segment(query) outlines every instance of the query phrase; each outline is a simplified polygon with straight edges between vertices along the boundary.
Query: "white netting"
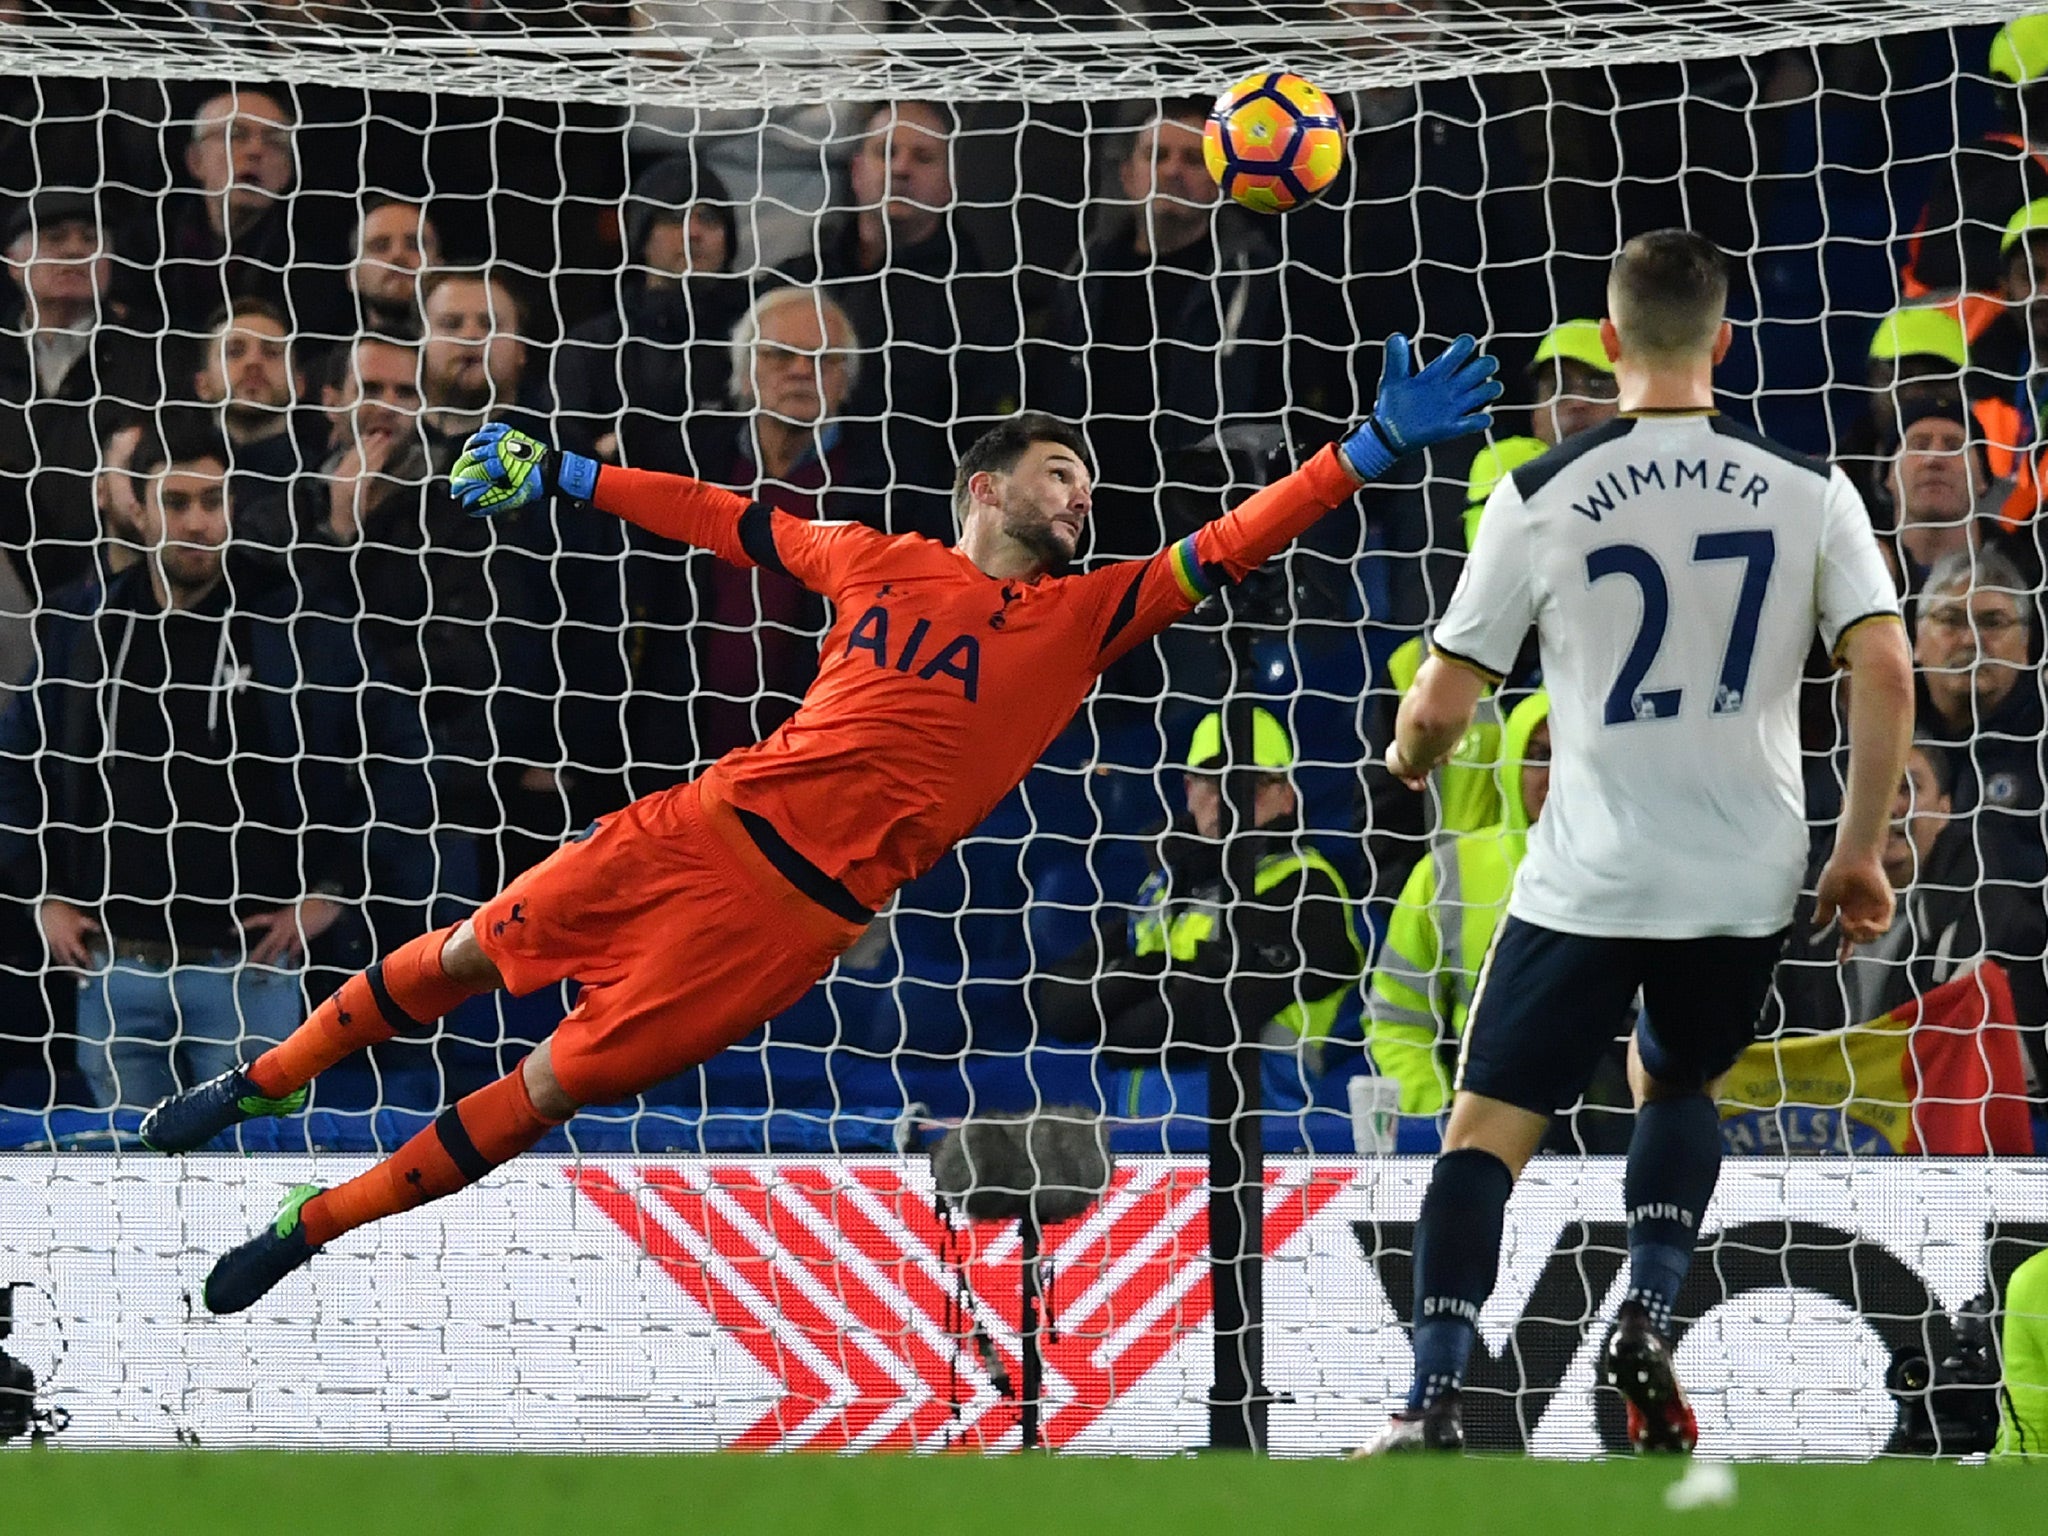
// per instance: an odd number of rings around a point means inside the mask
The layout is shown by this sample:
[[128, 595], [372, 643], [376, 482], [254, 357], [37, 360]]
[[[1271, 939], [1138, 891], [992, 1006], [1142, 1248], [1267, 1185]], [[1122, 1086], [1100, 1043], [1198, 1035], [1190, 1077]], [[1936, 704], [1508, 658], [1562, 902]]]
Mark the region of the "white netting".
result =
[[[177, 1301], [294, 1176], [333, 1183], [511, 1065], [563, 1015], [561, 991], [465, 1004], [426, 1042], [392, 1042], [323, 1077], [310, 1112], [237, 1132], [257, 1161], [137, 1162], [135, 1124], [157, 1094], [262, 1049], [355, 968], [473, 905], [585, 825], [775, 726], [802, 692], [825, 614], [801, 594], [567, 506], [489, 525], [464, 519], [438, 480], [476, 422], [509, 416], [568, 449], [728, 484], [806, 512], [947, 537], [956, 453], [1021, 402], [1080, 420], [1101, 459], [1092, 560], [1148, 553], [1331, 438], [1369, 407], [1384, 335], [1482, 336], [1510, 381], [1493, 451], [1577, 431], [1614, 408], [1581, 337], [1534, 363], [1558, 323], [1600, 313], [1606, 267], [1629, 234], [1689, 223], [1731, 253], [1738, 342], [1718, 381], [1729, 410], [1855, 476], [1905, 568], [1924, 566], [1977, 513], [1998, 556], [1963, 613], [1928, 617], [1922, 728], [1946, 743], [1919, 794], [1954, 811], [1882, 956], [1839, 977], [1805, 933], [1784, 990], [1799, 1053], [1748, 1061], [1726, 1126], [1732, 1187], [1687, 1296], [1681, 1364], [1724, 1453], [1857, 1456], [1888, 1444], [1887, 1360], [1950, 1347], [1949, 1314], [2048, 1236], [2037, 1167], [1777, 1161], [1790, 1151], [2024, 1152], [2040, 1102], [2042, 808], [2029, 334], [1999, 235], [2048, 172], [2011, 138], [2036, 120], [1989, 76], [1990, 5], [1684, 5], [127, 5], [0, 7], [0, 588], [8, 710], [0, 730], [0, 1147], [67, 1147], [0, 1159], [0, 1276], [47, 1284], [75, 1348], [54, 1386], [92, 1440], [559, 1446], [632, 1427], [666, 1446], [1017, 1443], [1017, 1234], [934, 1224], [924, 1165], [797, 1158], [922, 1143], [959, 1116], [1069, 1102], [1104, 1108], [1126, 1165], [1095, 1212], [1047, 1235], [1055, 1323], [1044, 1430], [1055, 1445], [1158, 1452], [1204, 1436], [1211, 1319], [1201, 1172], [1215, 1019], [1263, 1034], [1266, 1133], [1269, 1169], [1266, 1369], [1276, 1449], [1325, 1453], [1368, 1437], [1401, 1390], [1419, 1162], [1343, 1161], [1356, 1142], [1429, 1150], [1463, 1011], [1501, 893], [1446, 838], [1499, 821], [1532, 748], [1522, 675], [1426, 801], [1377, 772], [1398, 690], [1464, 556], [1475, 443], [1436, 453], [1327, 518], [1292, 555], [1119, 667], [1016, 795], [918, 882], [803, 1001], [713, 1062], [574, 1127], [473, 1195], [351, 1238], [242, 1325], [187, 1329]], [[1287, 730], [1294, 801], [1267, 849], [1303, 894], [1272, 934], [1280, 961], [1192, 946], [1173, 1065], [1095, 1049], [1163, 857], [1190, 912], [1206, 901], [1200, 840], [1162, 843], [1196, 727], [1226, 695], [1250, 695]], [[1475, 1388], [1476, 1441], [1575, 1455], [1618, 1445], [1619, 1411], [1592, 1391], [1592, 1354], [1624, 1262], [1618, 1163], [1544, 1159], [1519, 1202]], [[1276, 221], [1215, 209], [1182, 101], [1278, 60], [1333, 92], [1347, 123], [1348, 167], [1321, 203]], [[233, 520], [220, 585], [207, 584], [205, 487], [178, 486], [191, 623], [158, 617], [146, 497], [120, 469], [161, 429], [173, 462], [225, 422]], [[1924, 339], [1873, 372], [1871, 334], [1902, 298], [1964, 290], [1968, 371]], [[1840, 802], [1838, 701], [1817, 670], [1803, 729], [1813, 822]], [[1993, 450], [1952, 516], [1954, 453], [1892, 439], [1964, 415]], [[1558, 1146], [1625, 1147], [1625, 1095], [1613, 1062]], [[1809, 1038], [1928, 998], [1945, 982], [1936, 1029]], [[804, 422], [806, 388], [833, 401], [827, 437], [765, 424], [748, 394]], [[757, 293], [813, 287], [836, 304], [756, 309]], [[846, 352], [790, 386], [791, 355]], [[248, 1379], [262, 1348], [302, 1374]]]
[[1574, 68], [1765, 54], [1782, 48], [1863, 42], [1885, 34], [2007, 20], [2010, 6], [1889, 2], [1855, 8], [1826, 0], [1771, 0], [1742, 6], [1715, 0], [1647, 7], [1583, 0], [1530, 4], [1349, 4], [1310, 0], [1100, 0], [1080, 5], [992, 0], [896, 5], [879, 0], [645, 0], [636, 6], [552, 0], [505, 8], [431, 0], [366, 8], [282, 0], [237, 0], [202, 18], [178, 15], [173, 7], [29, 0], [20, 19], [0, 25], [0, 70], [46, 69], [171, 79], [246, 74], [258, 57], [295, 82], [375, 88], [403, 87], [550, 100], [719, 107], [924, 96], [956, 100], [1085, 100], [1214, 89], [1281, 59], [1336, 91], [1525, 68]]

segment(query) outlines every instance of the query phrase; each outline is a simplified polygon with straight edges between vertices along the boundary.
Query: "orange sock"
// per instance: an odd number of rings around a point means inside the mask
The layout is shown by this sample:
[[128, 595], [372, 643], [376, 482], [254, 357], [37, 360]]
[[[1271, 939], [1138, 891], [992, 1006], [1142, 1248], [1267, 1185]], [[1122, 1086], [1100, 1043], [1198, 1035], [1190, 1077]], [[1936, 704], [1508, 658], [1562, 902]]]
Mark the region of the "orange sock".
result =
[[309, 1242], [321, 1245], [359, 1226], [461, 1190], [537, 1143], [557, 1122], [544, 1119], [534, 1107], [525, 1084], [522, 1064], [506, 1077], [463, 1098], [389, 1158], [363, 1174], [308, 1201], [300, 1212]]
[[448, 977], [439, 963], [442, 950], [453, 928], [420, 936], [349, 980], [284, 1041], [261, 1056], [246, 1069], [251, 1082], [264, 1097], [281, 1098], [309, 1083], [314, 1077], [356, 1051], [403, 1034], [424, 1032], [447, 1011], [473, 994], [469, 987]]

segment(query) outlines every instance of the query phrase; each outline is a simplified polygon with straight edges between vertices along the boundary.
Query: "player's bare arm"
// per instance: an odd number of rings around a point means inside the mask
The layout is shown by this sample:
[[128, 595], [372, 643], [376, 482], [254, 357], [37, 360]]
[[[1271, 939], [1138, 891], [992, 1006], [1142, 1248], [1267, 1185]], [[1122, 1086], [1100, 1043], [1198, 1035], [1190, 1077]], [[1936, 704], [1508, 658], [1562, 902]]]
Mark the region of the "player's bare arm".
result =
[[1816, 924], [1823, 927], [1839, 918], [1844, 960], [1853, 945], [1875, 941], [1891, 928], [1895, 896], [1880, 859], [1894, 799], [1910, 750], [1914, 705], [1912, 664], [1903, 626], [1894, 616], [1883, 615], [1853, 626], [1838, 644], [1838, 656], [1848, 673], [1848, 731], [1850, 751], [1843, 811], [1833, 852], [1817, 883]]
[[1465, 733], [1470, 729], [1479, 702], [1491, 683], [1471, 666], [1436, 654], [1427, 658], [1399, 708], [1394, 739], [1388, 746], [1385, 760], [1391, 774], [1411, 789], [1422, 790], [1432, 772], [1446, 762]]

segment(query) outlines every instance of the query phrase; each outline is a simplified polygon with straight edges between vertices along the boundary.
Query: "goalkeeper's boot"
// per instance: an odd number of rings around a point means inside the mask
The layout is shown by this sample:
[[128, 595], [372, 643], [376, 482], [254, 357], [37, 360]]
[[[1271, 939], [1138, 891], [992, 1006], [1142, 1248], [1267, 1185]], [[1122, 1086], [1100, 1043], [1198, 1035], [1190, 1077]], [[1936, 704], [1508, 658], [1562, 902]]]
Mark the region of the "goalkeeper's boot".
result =
[[217, 1314], [242, 1312], [268, 1293], [276, 1284], [323, 1250], [308, 1241], [301, 1219], [301, 1207], [322, 1190], [313, 1185], [297, 1185], [287, 1194], [274, 1220], [246, 1242], [220, 1257], [204, 1283], [203, 1298], [208, 1311]]
[[1394, 1454], [1441, 1452], [1462, 1452], [1465, 1448], [1460, 1392], [1453, 1389], [1444, 1392], [1427, 1407], [1419, 1410], [1404, 1409], [1394, 1415], [1387, 1428], [1371, 1445], [1354, 1452], [1351, 1459], [1365, 1459]]
[[1601, 1355], [1601, 1379], [1626, 1399], [1629, 1442], [1640, 1453], [1692, 1453], [1698, 1442], [1698, 1428], [1695, 1414], [1676, 1377], [1670, 1347], [1653, 1326], [1646, 1306], [1631, 1299], [1620, 1306], [1615, 1327]]
[[222, 1131], [253, 1118], [289, 1115], [304, 1108], [309, 1093], [304, 1085], [281, 1098], [265, 1098], [250, 1081], [244, 1068], [238, 1066], [207, 1082], [164, 1099], [148, 1113], [140, 1125], [140, 1138], [149, 1149], [168, 1154], [188, 1152], [207, 1143]]

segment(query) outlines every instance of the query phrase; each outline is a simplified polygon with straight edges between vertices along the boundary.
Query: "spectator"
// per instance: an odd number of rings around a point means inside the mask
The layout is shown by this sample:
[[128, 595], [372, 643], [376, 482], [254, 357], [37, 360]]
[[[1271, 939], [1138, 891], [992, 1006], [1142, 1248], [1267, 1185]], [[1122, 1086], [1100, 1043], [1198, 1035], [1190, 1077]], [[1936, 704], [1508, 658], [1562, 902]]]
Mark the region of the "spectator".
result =
[[237, 298], [254, 294], [270, 299], [292, 317], [294, 330], [305, 330], [332, 314], [333, 303], [318, 296], [322, 285], [332, 289], [331, 277], [310, 261], [303, 220], [293, 219], [298, 173], [294, 136], [297, 116], [282, 94], [269, 90], [233, 87], [206, 97], [195, 113], [183, 162], [197, 190], [174, 197], [166, 206], [162, 249], [157, 264], [165, 318], [173, 331], [196, 337], [205, 334], [215, 317]]
[[39, 914], [51, 964], [84, 973], [79, 999], [80, 1065], [101, 1108], [147, 1105], [164, 1093], [229, 1069], [251, 1046], [282, 1039], [302, 1016], [298, 971], [308, 946], [332, 930], [363, 891], [370, 791], [351, 765], [367, 760], [378, 775], [377, 819], [417, 828], [426, 809], [404, 776], [425, 752], [411, 704], [401, 692], [366, 684], [347, 625], [297, 610], [290, 591], [250, 599], [222, 577], [231, 521], [227, 446], [208, 418], [171, 414], [136, 453], [144, 558], [104, 583], [94, 578], [61, 594], [44, 635], [42, 676], [0, 719], [0, 855], [40, 897]]
[[422, 387], [428, 431], [458, 444], [492, 418], [527, 427], [537, 427], [546, 411], [536, 409], [529, 382], [526, 308], [502, 274], [446, 270], [430, 274], [423, 282], [422, 314], [425, 326]]
[[711, 427], [698, 461], [710, 470], [731, 463], [731, 484], [762, 483], [818, 504], [818, 515], [853, 518], [882, 526], [875, 464], [850, 442], [841, 417], [863, 369], [862, 341], [846, 312], [828, 295], [806, 288], [778, 288], [757, 299], [737, 323], [729, 343], [732, 400], [746, 415], [736, 442], [737, 458], [729, 458], [722, 428]]
[[1531, 434], [1551, 447], [1617, 417], [1619, 409], [1613, 366], [1603, 347], [1598, 320], [1574, 319], [1556, 326], [1540, 340], [1528, 371], [1532, 386]]
[[1402, 1114], [1435, 1115], [1448, 1107], [1457, 1053], [1483, 964], [1502, 916], [1529, 830], [1540, 816], [1549, 789], [1550, 733], [1548, 696], [1538, 691], [1508, 714], [1494, 774], [1504, 819], [1487, 828], [1442, 837], [1410, 873], [1390, 919], [1366, 996], [1366, 1041], [1379, 1072], [1398, 1081]]
[[1996, 550], [1954, 551], [1935, 563], [1922, 588], [1914, 629], [1918, 698], [1917, 717], [1922, 734], [1956, 753], [1958, 768], [1953, 799], [1955, 816], [1967, 819], [1987, 876], [2037, 887], [2048, 875], [2048, 835], [2043, 829], [2044, 719], [2040, 671], [2033, 659], [2034, 609], [2022, 599], [2022, 577], [2011, 561]]
[[1898, 404], [1901, 432], [1890, 444], [1884, 471], [1883, 502], [1893, 509], [1895, 523], [1887, 554], [1896, 562], [1903, 592], [1916, 598], [1931, 569], [1948, 555], [1994, 545], [2023, 563], [1992, 511], [1999, 498], [1989, 486], [1989, 465], [1972, 413], [1959, 394], [1928, 388], [1907, 391]]
[[[1235, 705], [1202, 718], [1191, 739], [1184, 778], [1187, 812], [1161, 844], [1160, 864], [1137, 893], [1135, 908], [1106, 909], [1093, 939], [1039, 976], [1034, 997], [1039, 1024], [1056, 1040], [1100, 1045], [1112, 1074], [1105, 1090], [1114, 1110], [1133, 1118], [1206, 1113], [1206, 1073], [1188, 1072], [1247, 1037], [1265, 1045], [1263, 1109], [1283, 1112], [1304, 1107], [1340, 1004], [1358, 981], [1366, 960], [1344, 881], [1332, 865], [1300, 835], [1295, 791], [1288, 776], [1296, 757], [1287, 730], [1265, 707]], [[1250, 769], [1225, 768], [1249, 756]]]
[[[822, 603], [788, 576], [699, 560], [680, 567], [674, 547], [648, 540], [631, 579], [635, 617], [652, 632], [672, 637], [645, 642], [635, 674], [635, 756], [661, 776], [764, 737], [790, 716], [815, 673], [817, 641], [826, 624]], [[761, 295], [742, 317], [729, 343], [733, 399], [745, 413], [736, 430], [732, 416], [702, 418], [691, 433], [692, 473], [713, 484], [760, 493], [782, 510], [801, 516], [882, 524], [882, 472], [857, 436], [843, 432], [839, 417], [861, 371], [860, 340], [840, 306], [814, 289], [781, 286]], [[679, 644], [685, 624], [693, 628], [692, 644]]]
[[321, 386], [321, 402], [328, 421], [326, 456], [315, 476], [300, 478], [294, 489], [300, 531], [333, 544], [351, 544], [361, 537], [363, 527], [400, 488], [424, 486], [430, 475], [420, 418], [422, 407], [417, 344], [366, 332], [335, 360], [334, 377]]
[[272, 301], [256, 296], [244, 296], [215, 320], [193, 387], [198, 400], [219, 407], [233, 459], [230, 499], [246, 523], [239, 532], [245, 537], [251, 532], [245, 521], [260, 503], [283, 503], [294, 480], [311, 458], [299, 436], [297, 408], [305, 392], [305, 381], [294, 360], [288, 318]]
[[849, 418], [881, 424], [888, 468], [890, 530], [950, 540], [953, 532], [951, 486], [956, 448], [1018, 404], [1018, 313], [1014, 292], [987, 272], [972, 237], [954, 225], [951, 153], [958, 122], [951, 108], [937, 102], [905, 101], [881, 106], [872, 113], [850, 169], [855, 211], [822, 246], [820, 257], [796, 258], [784, 271], [797, 284], [817, 284], [844, 308], [871, 351], [846, 407]]
[[696, 412], [720, 409], [729, 399], [731, 379], [729, 336], [749, 302], [747, 284], [731, 272], [738, 239], [732, 205], [723, 183], [692, 156], [659, 160], [635, 181], [623, 215], [626, 267], [621, 276], [616, 310], [571, 329], [556, 358], [555, 386], [563, 419], [564, 447], [630, 467], [680, 470], [686, 466], [682, 422]]
[[[859, 109], [847, 102], [815, 101], [774, 107], [686, 108], [637, 108], [627, 140], [636, 161], [694, 153], [729, 191], [740, 214], [732, 266], [743, 273], [774, 267], [812, 250], [817, 225], [831, 204], [833, 188], [847, 157]], [[890, 8], [881, 0], [779, 0], [772, 6], [753, 0], [637, 0], [632, 10], [636, 25], [650, 32], [711, 40], [714, 46], [767, 37], [800, 44], [827, 36], [846, 38], [882, 28]]]
[[[1874, 1021], [1971, 968], [1987, 954], [2006, 969], [2037, 1077], [2048, 1063], [2042, 1047], [2042, 1028], [2048, 1021], [2048, 990], [2042, 967], [2048, 924], [2037, 901], [2030, 902], [2009, 885], [1986, 881], [1971, 826], [1956, 816], [1957, 766], [1948, 748], [1924, 737], [1915, 743], [1893, 805], [1891, 830], [1883, 855], [1884, 870], [1898, 899], [1892, 928], [1883, 937], [1857, 948], [1837, 972], [1835, 961], [1840, 940], [1833, 928], [1815, 929], [1811, 894], [1801, 898], [1776, 988], [1785, 1033], [1826, 1033]], [[1809, 870], [1809, 890], [1820, 872]]]
[[[504, 688], [493, 712], [500, 750], [514, 760], [501, 763], [494, 778], [508, 820], [499, 847], [499, 868], [506, 878], [552, 852], [567, 829], [564, 818], [579, 826], [616, 804], [569, 772], [557, 770], [558, 745], [577, 747], [577, 768], [610, 755], [590, 737], [616, 738], [620, 692], [618, 558], [624, 548], [573, 515], [566, 540], [548, 508], [536, 508], [504, 522], [485, 571], [502, 604], [491, 642]], [[445, 465], [487, 418], [542, 431], [546, 407], [530, 371], [525, 304], [500, 273], [442, 270], [423, 279], [423, 418], [433, 465]], [[577, 725], [549, 724], [557, 709], [579, 720]], [[522, 658], [514, 672], [504, 670], [512, 653]]]
[[546, 571], [518, 553], [537, 547], [530, 520], [469, 518], [446, 491], [445, 474], [461, 444], [428, 431], [419, 381], [421, 346], [366, 333], [351, 346], [340, 379], [322, 392], [331, 418], [327, 460], [296, 486], [297, 567], [307, 591], [333, 611], [357, 613], [364, 651], [379, 671], [420, 699], [433, 754], [449, 889], [467, 894], [496, 880], [506, 794], [539, 793], [559, 815], [549, 782], [527, 774], [557, 761], [558, 749], [545, 718], [541, 690], [549, 679], [535, 583]]
[[1046, 319], [1041, 343], [1032, 348], [1028, 390], [1034, 406], [1071, 420], [1083, 418], [1097, 459], [1094, 532], [1097, 555], [1149, 555], [1165, 541], [1157, 503], [1175, 451], [1195, 448], [1231, 425], [1278, 420], [1283, 401], [1280, 341], [1284, 332], [1275, 251], [1233, 213], [1218, 217], [1219, 188], [1204, 165], [1201, 143], [1207, 103], [1172, 100], [1139, 126], [1117, 173], [1128, 215], [1086, 246]]
[[1989, 52], [1988, 72], [2011, 88], [1999, 92], [2000, 126], [1957, 152], [1942, 168], [1914, 231], [1903, 274], [1903, 288], [1908, 299], [1947, 298], [1999, 288], [2004, 255], [1999, 235], [2018, 209], [2048, 193], [2048, 93], [2041, 89], [2048, 72], [2048, 16], [2036, 15], [2016, 19], [1996, 33]]
[[85, 576], [96, 564], [101, 533], [94, 494], [99, 417], [122, 406], [154, 407], [162, 395], [154, 347], [139, 331], [137, 318], [107, 294], [112, 262], [93, 201], [81, 194], [45, 193], [15, 210], [4, 235], [8, 323], [0, 335], [0, 537], [26, 590], [38, 597]]
[[416, 339], [421, 333], [420, 283], [423, 272], [432, 270], [440, 261], [439, 236], [423, 204], [375, 193], [364, 200], [352, 243], [353, 253], [345, 282], [355, 301], [355, 329], [402, 339]]

